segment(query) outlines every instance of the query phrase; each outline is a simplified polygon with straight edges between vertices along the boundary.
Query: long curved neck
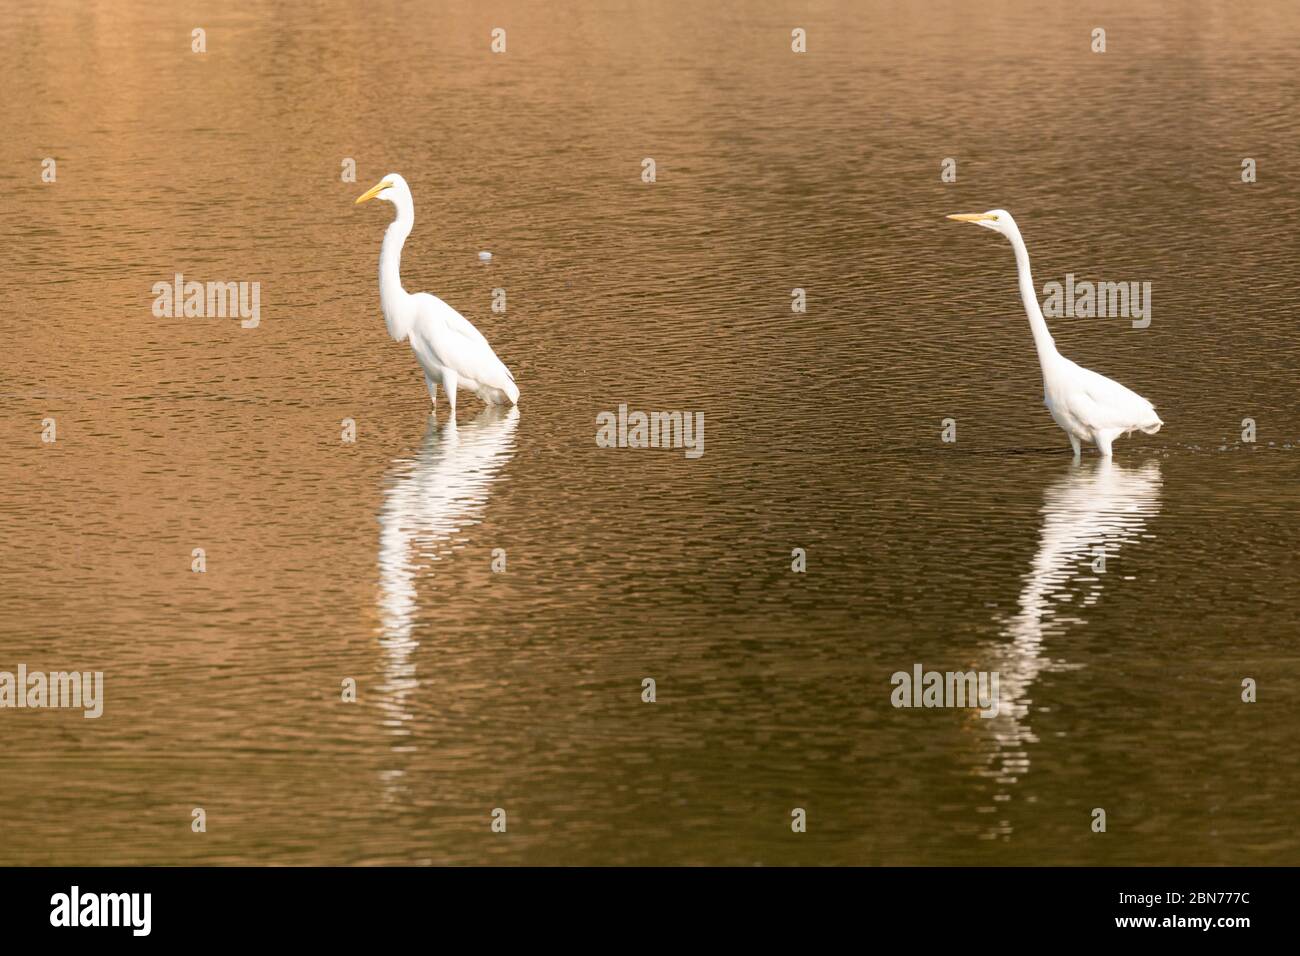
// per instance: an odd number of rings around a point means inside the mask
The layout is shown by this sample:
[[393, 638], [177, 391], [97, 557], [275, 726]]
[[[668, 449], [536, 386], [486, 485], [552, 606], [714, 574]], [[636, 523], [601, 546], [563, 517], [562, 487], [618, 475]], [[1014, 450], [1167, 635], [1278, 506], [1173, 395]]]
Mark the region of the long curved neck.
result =
[[401, 250], [413, 226], [413, 207], [408, 203], [397, 203], [397, 215], [387, 229], [382, 243], [379, 264], [379, 277], [381, 306], [389, 334], [397, 341], [403, 341], [409, 333], [413, 318], [413, 310], [409, 301], [411, 297], [402, 287], [400, 275]]
[[1046, 372], [1049, 362], [1059, 355], [1040, 308], [1031, 273], [1027, 249], [1017, 229], [1009, 237], [1014, 249], [1017, 264], [1019, 288], [1030, 325], [1041, 367]]

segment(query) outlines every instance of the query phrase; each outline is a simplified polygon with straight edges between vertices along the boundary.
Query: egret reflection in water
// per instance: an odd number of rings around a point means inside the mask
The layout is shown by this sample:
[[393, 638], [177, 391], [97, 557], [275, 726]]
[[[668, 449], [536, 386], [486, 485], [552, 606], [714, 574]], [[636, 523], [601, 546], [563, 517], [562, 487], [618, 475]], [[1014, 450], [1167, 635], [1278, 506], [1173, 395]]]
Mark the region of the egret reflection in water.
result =
[[406, 723], [412, 718], [405, 699], [419, 687], [413, 653], [420, 643], [415, 633], [421, 598], [431, 600], [436, 592], [433, 567], [463, 542], [463, 532], [481, 520], [493, 487], [514, 452], [518, 407], [488, 406], [470, 423], [458, 428], [454, 421], [440, 427], [432, 415], [423, 443], [415, 457], [394, 460], [379, 514], [379, 610], [384, 681], [377, 690], [386, 728], [392, 735], [407, 736]]
[[[1160, 511], [1161, 472], [1154, 460], [1139, 468], [1125, 468], [1104, 457], [1091, 464], [1073, 464], [1068, 473], [1045, 490], [1039, 543], [1019, 595], [1017, 612], [1003, 624], [1002, 639], [986, 648], [987, 669], [999, 671], [999, 715], [978, 722], [991, 730], [994, 744], [988, 772], [1004, 787], [1014, 784], [1029, 768], [1028, 745], [1037, 741], [1028, 722], [1031, 703], [1029, 687], [1045, 668], [1069, 669], [1069, 663], [1053, 660], [1045, 655], [1044, 639], [1086, 622], [1086, 610], [1100, 599], [1107, 587], [1141, 585], [1120, 575], [1111, 563], [1122, 547], [1145, 534], [1148, 522]], [[1005, 832], [1010, 826], [1005, 820], [998, 825]]]

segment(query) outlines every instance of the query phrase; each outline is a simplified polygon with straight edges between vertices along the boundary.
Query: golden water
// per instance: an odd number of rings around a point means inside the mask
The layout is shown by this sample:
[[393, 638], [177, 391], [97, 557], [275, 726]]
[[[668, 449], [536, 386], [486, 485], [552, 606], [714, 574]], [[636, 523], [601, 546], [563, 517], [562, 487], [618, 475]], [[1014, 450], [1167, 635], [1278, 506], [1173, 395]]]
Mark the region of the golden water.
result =
[[[1297, 626], [1296, 192], [1291, 178], [1300, 11], [1294, 4], [1083, 3], [509, 3], [117, 4], [8, 4], [1, 20], [0, 391], [0, 668], [103, 670], [106, 712], [0, 710], [0, 863], [1295, 863], [1300, 674]], [[1018, 216], [1041, 285], [1076, 277], [1153, 283], [1150, 328], [1120, 318], [1052, 320], [1060, 350], [1154, 400], [1167, 427], [1118, 441], [1115, 465], [1071, 464], [1067, 439], [1048, 417], [1006, 241], [943, 216], [1000, 206]], [[405, 286], [435, 292], [479, 325], [520, 382], [518, 415], [496, 415], [464, 395], [454, 433], [441, 403], [436, 426], [410, 350], [385, 337], [375, 265], [390, 206], [351, 200], [390, 169], [411, 182], [417, 222], [402, 259]], [[999, 670], [1004, 712], [893, 709], [889, 675], [919, 663], [933, 670]], [[596, 447], [595, 418], [620, 406], [705, 413], [706, 454]], [[195, 279], [261, 282], [261, 322], [153, 316], [153, 283]], [[507, 53], [489, 52], [492, 27], [508, 29]], [[789, 51], [794, 26], [808, 30], [808, 54]], [[1259, 182], [1241, 183], [1242, 158], [1258, 160]], [[808, 810], [808, 833], [790, 832], [793, 807]], [[807, 549], [807, 574], [791, 573], [791, 549]], [[1108, 29], [1106, 54], [1088, 49], [1096, 25]], [[207, 29], [207, 53], [190, 52], [192, 28]], [[508, 834], [490, 832], [495, 807], [508, 811]], [[1107, 834], [1090, 832], [1094, 807], [1108, 811]], [[40, 182], [42, 158], [57, 159], [57, 182]], [[958, 182], [939, 181], [944, 158], [958, 160]], [[1245, 677], [1258, 681], [1258, 703], [1240, 702]], [[807, 289], [807, 313], [791, 313], [794, 287]], [[958, 442], [939, 441], [944, 418], [957, 420]], [[358, 703], [339, 701], [344, 679], [357, 681]]]

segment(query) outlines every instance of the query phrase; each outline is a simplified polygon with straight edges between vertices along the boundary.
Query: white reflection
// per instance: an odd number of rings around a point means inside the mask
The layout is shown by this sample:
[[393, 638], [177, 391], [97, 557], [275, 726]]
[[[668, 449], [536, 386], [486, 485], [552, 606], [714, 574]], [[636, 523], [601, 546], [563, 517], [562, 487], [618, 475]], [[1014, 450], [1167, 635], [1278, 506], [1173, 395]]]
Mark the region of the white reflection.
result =
[[[487, 406], [474, 421], [458, 428], [453, 421], [440, 428], [433, 415], [417, 457], [394, 460], [379, 514], [379, 609], [383, 658], [383, 682], [377, 689], [387, 731], [401, 738], [410, 734], [406, 726], [412, 716], [406, 700], [419, 686], [412, 654], [419, 643], [414, 633], [420, 602], [418, 587], [429, 584], [432, 564], [448, 556], [463, 541], [462, 532], [480, 521], [493, 485], [514, 452], [514, 435], [519, 417], [518, 407]], [[400, 769], [385, 774], [390, 796], [399, 785]], [[394, 743], [395, 752], [405, 749], [400, 741]]]
[[[1086, 609], [1099, 601], [1106, 587], [1133, 586], [1117, 557], [1122, 546], [1145, 534], [1148, 521], [1160, 511], [1161, 472], [1154, 460], [1137, 469], [1127, 469], [1106, 458], [1073, 466], [1068, 474], [1047, 487], [1041, 512], [1043, 519], [1038, 547], [1020, 592], [1017, 613], [1004, 623], [1004, 640], [987, 646], [987, 667], [1000, 673], [1000, 715], [980, 722], [992, 732], [996, 750], [991, 754], [989, 772], [1001, 785], [1000, 799], [1006, 799], [1006, 790], [1029, 769], [1029, 744], [1037, 740], [1027, 720], [1032, 703], [1028, 688], [1045, 668], [1067, 669], [1070, 665], [1044, 656], [1043, 639], [1085, 622]], [[1098, 554], [1104, 554], [1104, 571], [1097, 571]], [[1002, 820], [1002, 833], [1010, 829]]]

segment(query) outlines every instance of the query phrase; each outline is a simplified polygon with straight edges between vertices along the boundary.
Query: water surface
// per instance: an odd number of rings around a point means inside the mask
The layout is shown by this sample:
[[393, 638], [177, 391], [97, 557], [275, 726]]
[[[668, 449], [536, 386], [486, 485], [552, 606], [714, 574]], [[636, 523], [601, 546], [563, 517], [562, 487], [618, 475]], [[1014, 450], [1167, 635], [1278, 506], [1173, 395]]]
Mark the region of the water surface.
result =
[[[58, 1], [10, 11], [0, 24], [6, 95], [0, 105], [1, 266], [0, 668], [103, 670], [106, 713], [1, 710], [0, 864], [311, 863], [1295, 864], [1300, 672], [1297, 626], [1296, 193], [1289, 183], [1300, 16], [1295, 7], [1117, 3], [511, 4], [128, 5]], [[1064, 276], [1153, 283], [1151, 327], [1118, 318], [1052, 320], [1060, 350], [1153, 399], [1167, 427], [1118, 441], [1115, 462], [1071, 461], [1067, 439], [1048, 417], [1006, 241], [942, 216], [993, 207], [1016, 213], [1041, 285]], [[390, 169], [411, 182], [417, 219], [402, 262], [406, 288], [435, 292], [477, 323], [520, 381], [520, 409], [501, 414], [463, 395], [456, 425], [435, 418], [409, 348], [386, 339], [374, 269], [390, 207], [351, 200]], [[618, 408], [703, 411], [706, 454], [596, 447], [596, 415]], [[892, 708], [890, 675], [913, 667], [1000, 672], [1003, 711]], [[154, 318], [151, 287], [179, 272], [198, 280], [261, 282], [261, 321]], [[492, 27], [508, 28], [507, 53], [489, 52]], [[808, 54], [790, 53], [792, 27], [808, 30]], [[1258, 160], [1259, 182], [1241, 183], [1242, 157]], [[808, 810], [808, 833], [791, 833], [792, 808]], [[194, 27], [207, 29], [208, 53], [189, 52]], [[57, 183], [40, 182], [42, 158], [57, 158]], [[1107, 53], [1088, 49], [1096, 25], [1108, 29]], [[808, 312], [791, 313], [791, 289], [806, 289]], [[1245, 677], [1258, 681], [1258, 703], [1240, 702]], [[958, 182], [940, 182], [944, 158], [958, 160]], [[193, 807], [206, 809], [207, 833], [190, 832]], [[508, 811], [507, 834], [489, 830], [496, 807]], [[792, 549], [806, 549], [807, 573], [791, 573]], [[1090, 831], [1095, 807], [1107, 810], [1107, 834]]]

